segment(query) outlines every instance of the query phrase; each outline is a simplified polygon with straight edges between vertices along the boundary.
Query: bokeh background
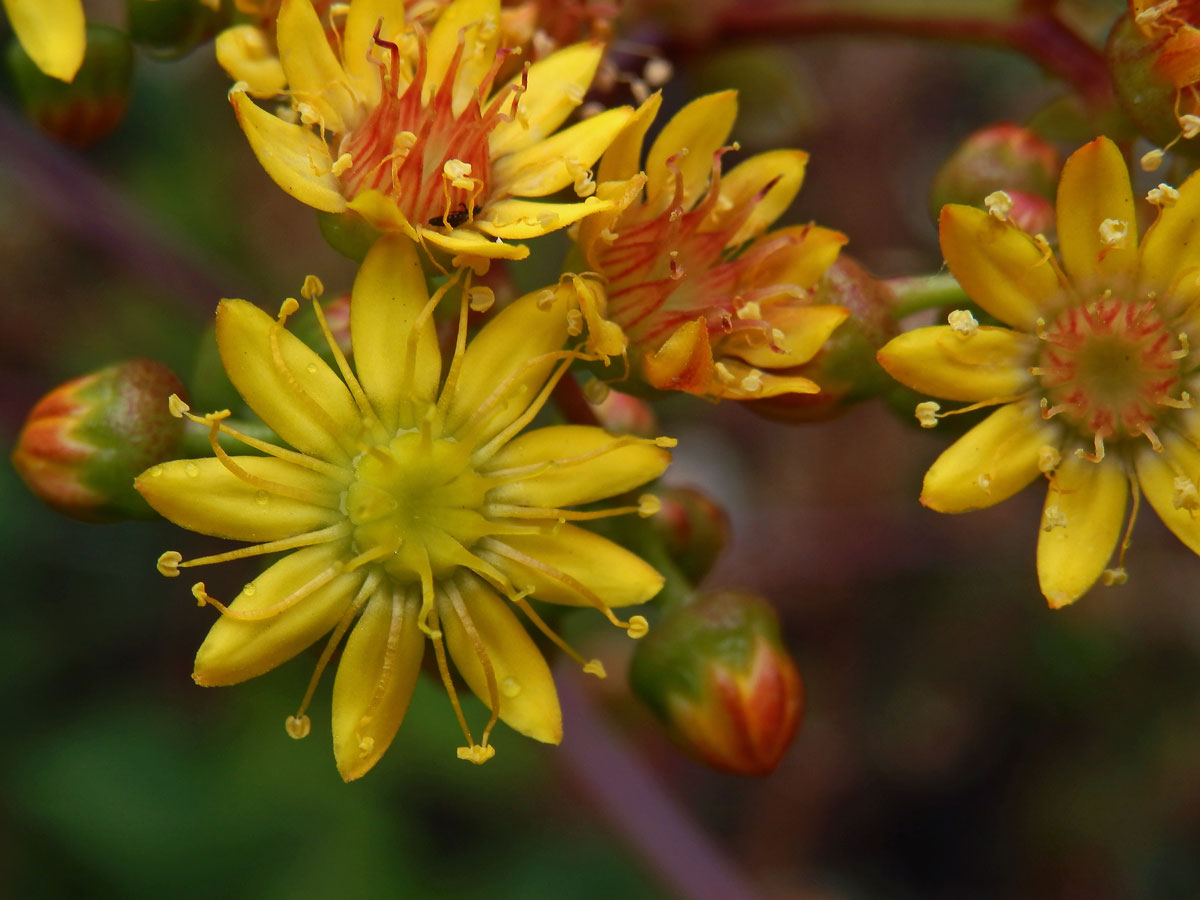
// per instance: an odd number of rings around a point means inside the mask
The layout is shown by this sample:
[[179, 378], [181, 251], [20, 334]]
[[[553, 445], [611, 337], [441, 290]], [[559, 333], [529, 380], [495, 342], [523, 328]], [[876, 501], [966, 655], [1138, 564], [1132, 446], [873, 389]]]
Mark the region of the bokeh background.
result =
[[[41, 507], [6, 464], [0, 473], [0, 896], [18, 898], [581, 898], [784, 898], [824, 900], [1197, 898], [1200, 887], [1200, 563], [1147, 514], [1136, 525], [1127, 586], [1096, 590], [1066, 611], [1048, 611], [1034, 581], [1034, 550], [1041, 500], [1037, 490], [969, 517], [941, 517], [916, 504], [922, 472], [948, 440], [873, 402], [825, 425], [791, 428], [762, 421], [739, 407], [683, 400], [662, 407], [663, 431], [681, 439], [669, 482], [698, 484], [728, 506], [734, 542], [707, 584], [752, 587], [774, 601], [807, 683], [807, 721], [774, 775], [754, 780], [713, 773], [677, 751], [624, 687], [621, 658], [630, 649], [585, 618], [566, 623], [573, 638], [613, 662], [603, 685], [559, 666], [567, 725], [562, 748], [544, 748], [499, 729], [497, 758], [480, 769], [455, 760], [456, 725], [438, 684], [423, 679], [394, 748], [363, 781], [341, 784], [326, 735], [329, 682], [318, 692], [309, 739], [289, 740], [282, 725], [304, 691], [315, 653], [236, 689], [200, 690], [189, 679], [192, 656], [212, 620], [180, 585], [154, 572], [157, 554], [189, 540], [167, 524], [78, 525]], [[242, 296], [272, 308], [313, 271], [334, 291], [348, 286], [354, 267], [323, 244], [311, 212], [281, 193], [255, 163], [224, 99], [227, 83], [204, 49], [170, 66], [140, 58], [130, 113], [114, 137], [84, 154], [60, 149], [34, 134], [7, 101], [0, 110], [0, 439], [7, 455], [28, 407], [57, 382], [120, 358], [151, 355], [187, 374], [218, 297]], [[812, 152], [807, 182], [789, 218], [844, 229], [853, 254], [881, 277], [933, 272], [942, 265], [925, 192], [938, 163], [969, 131], [998, 120], [1025, 120], [1063, 91], [1027, 60], [999, 50], [896, 38], [826, 35], [677, 45], [668, 105], [714, 88], [741, 88], [743, 153], [789, 144]], [[1102, 0], [1070, 7], [1080, 27], [1098, 37], [1124, 4]], [[554, 279], [551, 269], [521, 273], [532, 283]]]

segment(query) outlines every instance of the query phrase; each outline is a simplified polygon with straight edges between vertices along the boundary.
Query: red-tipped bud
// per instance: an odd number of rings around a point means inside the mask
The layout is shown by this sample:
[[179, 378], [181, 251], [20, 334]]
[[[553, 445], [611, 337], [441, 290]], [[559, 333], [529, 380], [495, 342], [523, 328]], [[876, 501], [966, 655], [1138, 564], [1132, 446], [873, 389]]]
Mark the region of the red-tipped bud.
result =
[[931, 185], [930, 206], [935, 219], [944, 204], [955, 203], [983, 207], [987, 196], [997, 191], [1004, 191], [1013, 201], [1010, 214], [1018, 226], [1032, 233], [1044, 232], [1054, 224], [1053, 200], [1062, 163], [1054, 147], [1027, 128], [1013, 124], [1002, 123], [979, 130], [968, 137], [941, 166]]
[[87, 30], [87, 48], [82, 66], [72, 81], [68, 83], [42, 73], [22, 47], [15, 41], [9, 46], [7, 62], [22, 106], [29, 118], [43, 131], [73, 146], [87, 146], [108, 135], [121, 121], [128, 105], [133, 69], [133, 48], [127, 35], [115, 29], [98, 25], [88, 25]]
[[[657, 417], [653, 409], [647, 402], [624, 392], [609, 389], [605, 390], [602, 382], [593, 381], [588, 383], [586, 390], [589, 403], [599, 422], [607, 431], [616, 434], [629, 434], [648, 438], [656, 436], [660, 433]], [[593, 385], [597, 386], [596, 390], [591, 389]]]
[[889, 288], [846, 254], [842, 254], [816, 284], [813, 304], [833, 304], [846, 308], [850, 313], [810, 362], [785, 372], [811, 379], [821, 386], [820, 393], [780, 395], [746, 404], [754, 412], [777, 421], [800, 423], [830, 420], [857, 403], [877, 395], [892, 383], [875, 359], [878, 349], [898, 333], [898, 326], [891, 312], [894, 298]]
[[148, 359], [134, 359], [66, 382], [42, 398], [30, 412], [13, 452], [13, 464], [32, 491], [48, 505], [69, 516], [88, 521], [102, 521], [151, 515], [151, 510], [133, 488], [133, 478], [148, 467], [173, 457], [183, 433], [183, 421], [170, 415], [167, 400], [172, 393], [183, 394], [182, 384], [167, 367]]
[[[1200, 142], [1192, 140], [1200, 130], [1200, 103], [1195, 90], [1200, 83], [1200, 4], [1187, 0], [1173, 4], [1131, 0], [1131, 11], [1119, 19], [1110, 33], [1104, 52], [1118, 101], [1140, 133], [1160, 147], [1173, 147], [1192, 156], [1200, 149]], [[1156, 169], [1162, 156], [1158, 154], [1142, 163], [1147, 170]]]
[[730, 532], [728, 514], [711, 497], [697, 489], [689, 487], [668, 487], [657, 490], [657, 494], [662, 504], [661, 510], [649, 520], [662, 534], [665, 547], [676, 565], [692, 584], [698, 583], [705, 577], [728, 544]]
[[202, 0], [126, 0], [130, 36], [138, 46], [160, 58], [174, 59], [185, 55], [213, 36], [230, 22], [230, 3], [216, 4]]
[[727, 591], [698, 596], [694, 602], [671, 613], [638, 644], [630, 675], [635, 690], [663, 721], [675, 739], [687, 749], [712, 767], [739, 774], [764, 775], [775, 769], [798, 729], [803, 709], [803, 687], [799, 671], [781, 641], [776, 613], [766, 601], [752, 594]]

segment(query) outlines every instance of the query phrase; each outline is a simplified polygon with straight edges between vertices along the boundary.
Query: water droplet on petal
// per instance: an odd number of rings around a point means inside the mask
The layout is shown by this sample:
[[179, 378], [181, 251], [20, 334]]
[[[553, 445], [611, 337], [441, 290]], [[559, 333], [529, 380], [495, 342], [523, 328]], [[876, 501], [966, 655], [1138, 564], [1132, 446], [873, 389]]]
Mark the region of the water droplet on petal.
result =
[[310, 374], [316, 374], [318, 370], [316, 363], [310, 362], [306, 367], [307, 372]]
[[151, 477], [157, 478], [162, 476], [165, 468], [161, 465], [157, 465], [150, 468], [147, 474]]
[[514, 698], [520, 694], [522, 689], [518, 681], [512, 677], [506, 677], [501, 683], [500, 688], [505, 697]]
[[255, 495], [255, 502], [261, 506], [266, 506], [269, 502], [269, 496], [265, 490], [258, 490]]
[[199, 473], [199, 467], [193, 462], [188, 462], [185, 466], [185, 471], [188, 477], [198, 477]]
[[253, 596], [256, 591], [256, 585], [252, 582], [244, 585], [242, 593], [246, 596]]

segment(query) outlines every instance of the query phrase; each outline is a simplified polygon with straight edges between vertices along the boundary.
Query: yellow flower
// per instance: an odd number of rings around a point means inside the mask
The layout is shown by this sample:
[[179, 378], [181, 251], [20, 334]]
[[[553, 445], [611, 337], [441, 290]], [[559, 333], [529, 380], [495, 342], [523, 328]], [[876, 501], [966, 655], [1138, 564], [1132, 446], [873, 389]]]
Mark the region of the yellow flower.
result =
[[707, 95], [689, 103], [664, 126], [646, 157], [644, 175], [639, 171], [644, 137], [660, 106], [660, 94], [649, 97], [600, 162], [598, 195], [615, 206], [583, 221], [577, 238], [588, 262], [605, 279], [604, 315], [622, 328], [635, 349], [632, 363], [653, 387], [742, 400], [819, 391], [818, 384], [787, 371], [810, 360], [849, 313], [843, 307], [810, 303], [808, 290], [834, 261], [846, 239], [842, 234], [810, 224], [766, 232], [797, 196], [808, 155], [792, 149], [756, 154], [722, 177], [720, 161], [738, 110], [735, 91]]
[[[348, 780], [365, 774], [391, 742], [408, 705], [427, 636], [467, 741], [459, 756], [480, 763], [494, 753], [487, 740], [497, 717], [519, 732], [551, 744], [561, 740], [560, 710], [547, 664], [511, 607], [579, 659], [544, 623], [526, 597], [569, 606], [592, 606], [637, 638], [646, 630], [643, 616], [620, 621], [611, 609], [646, 602], [658, 592], [663, 578], [641, 558], [572, 522], [655, 509], [654, 497], [644, 496], [636, 506], [588, 512], [566, 509], [627, 492], [662, 473], [672, 440], [614, 437], [595, 427], [559, 425], [522, 433], [578, 353], [566, 349], [568, 299], [561, 290], [528, 295], [502, 311], [467, 345], [463, 326], [445, 376], [431, 313], [446, 290], [428, 297], [415, 244], [400, 236], [384, 236], [369, 252], [353, 288], [350, 316], [354, 371], [326, 332], [339, 372], [283, 327], [298, 302], [287, 300], [277, 320], [243, 300], [226, 300], [218, 307], [217, 340], [227, 373], [251, 409], [295, 450], [259, 441], [227, 426], [227, 411], [196, 418], [175, 398], [174, 409], [210, 426], [214, 458], [176, 461], [149, 468], [135, 484], [154, 509], [186, 529], [256, 544], [187, 562], [174, 550], [160, 557], [159, 571], [174, 576], [183, 568], [287, 551], [227, 605], [212, 598], [200, 582], [192, 594], [222, 612], [196, 656], [194, 679], [203, 686], [233, 684], [264, 673], [333, 631], [300, 710], [287, 720], [289, 733], [302, 738], [309, 726], [304, 711], [333, 648], [348, 634], [333, 686], [333, 747], [340, 773]], [[479, 742], [474, 740], [456, 698], [446, 658], [493, 713]], [[239, 440], [262, 455], [229, 456], [217, 442], [218, 432]], [[465, 325], [468, 292], [464, 290], [460, 325]], [[603, 674], [594, 661], [584, 670]]]
[[46, 74], [66, 82], [72, 81], [82, 64], [86, 49], [85, 19], [81, 0], [2, 0], [4, 10], [19, 42], [39, 69]]
[[[627, 107], [609, 110], [561, 131], [557, 130], [582, 100], [603, 54], [599, 43], [578, 44], [551, 54], [493, 93], [493, 82], [507, 52], [500, 48], [499, 0], [456, 0], [441, 13], [427, 38], [421, 26], [406, 19], [402, 0], [353, 0], [339, 30], [341, 54], [333, 48], [310, 0], [283, 0], [276, 25], [279, 55], [298, 124], [258, 107], [241, 84], [229, 94], [247, 139], [269, 175], [293, 197], [330, 214], [354, 210], [380, 230], [395, 231], [468, 259], [525, 258], [528, 248], [504, 242], [532, 238], [566, 226], [609, 205], [589, 195], [596, 189], [589, 168], [632, 115]], [[527, 199], [545, 197], [573, 184], [581, 202], [559, 203]]]
[[[1049, 482], [1036, 554], [1041, 589], [1053, 608], [1073, 602], [1101, 579], [1107, 584], [1124, 582], [1123, 557], [1142, 492], [1167, 526], [1192, 550], [1200, 553], [1200, 495], [1200, 421], [1190, 398], [1200, 383], [1188, 336], [1200, 333], [1200, 245], [1195, 224], [1200, 213], [1200, 178], [1193, 176], [1177, 191], [1164, 184], [1149, 193], [1159, 213], [1139, 245], [1135, 202], [1124, 158], [1112, 142], [1102, 137], [1079, 149], [1066, 163], [1058, 190], [1057, 211], [1061, 266], [1042, 236], [1032, 237], [1014, 226], [998, 204], [990, 212], [954, 204], [943, 208], [940, 223], [941, 248], [951, 271], [978, 306], [1009, 327], [981, 326], [967, 310], [951, 313], [949, 325], [920, 328], [897, 337], [879, 352], [879, 360], [895, 378], [918, 390], [978, 407], [1001, 406], [940, 455], [926, 475], [921, 502], [940, 512], [961, 512], [998, 504], [1044, 473]], [[933, 426], [941, 415], [936, 404], [921, 404], [922, 425]], [[1124, 540], [1120, 537], [1131, 493], [1133, 498]], [[1122, 547], [1114, 568], [1108, 564], [1119, 541]]]

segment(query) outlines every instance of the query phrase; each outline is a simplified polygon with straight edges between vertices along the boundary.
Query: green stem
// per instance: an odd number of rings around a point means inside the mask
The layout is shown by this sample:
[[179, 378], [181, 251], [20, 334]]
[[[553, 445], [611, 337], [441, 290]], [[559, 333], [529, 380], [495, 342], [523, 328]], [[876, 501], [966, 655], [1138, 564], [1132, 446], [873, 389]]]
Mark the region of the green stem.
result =
[[952, 274], [946, 273], [937, 273], [932, 275], [922, 276], [911, 276], [888, 279], [884, 282], [894, 294], [895, 300], [892, 309], [893, 318], [899, 321], [923, 310], [947, 307], [962, 307], [972, 302]]

